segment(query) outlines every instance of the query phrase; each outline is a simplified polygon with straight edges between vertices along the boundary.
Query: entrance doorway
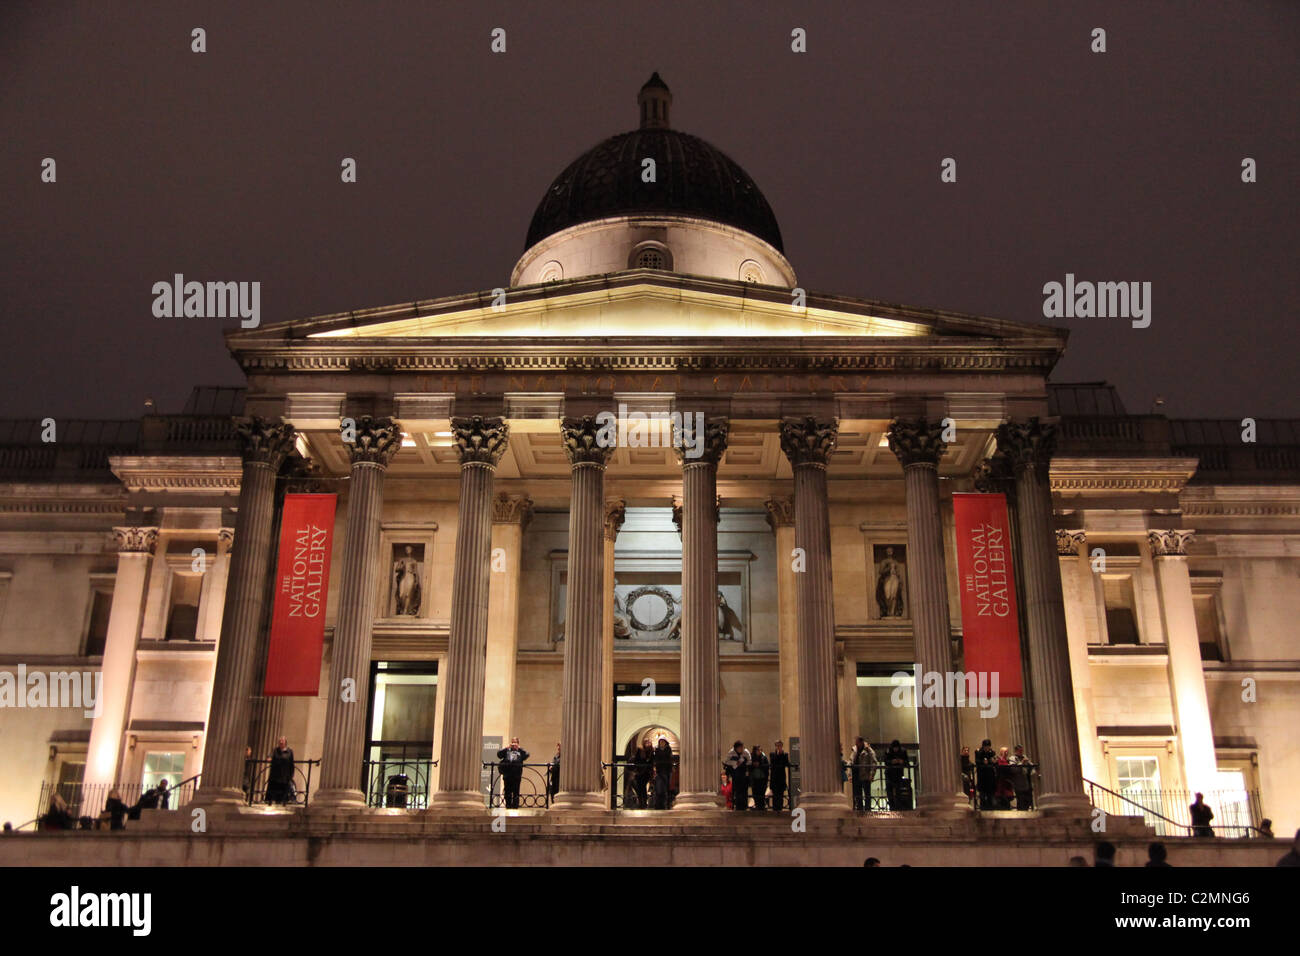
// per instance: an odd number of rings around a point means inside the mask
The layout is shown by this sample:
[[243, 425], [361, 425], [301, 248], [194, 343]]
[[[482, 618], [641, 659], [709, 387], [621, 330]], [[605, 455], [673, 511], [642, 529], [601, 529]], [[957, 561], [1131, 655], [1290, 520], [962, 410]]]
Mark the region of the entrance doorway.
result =
[[[639, 808], [634, 779], [627, 767], [637, 746], [648, 736], [653, 747], [660, 736], [666, 738], [675, 756], [680, 756], [680, 684], [661, 684], [648, 688], [632, 684], [615, 684], [613, 738], [611, 742], [610, 791], [611, 809]], [[642, 693], [647, 689], [654, 689], [654, 694]]]

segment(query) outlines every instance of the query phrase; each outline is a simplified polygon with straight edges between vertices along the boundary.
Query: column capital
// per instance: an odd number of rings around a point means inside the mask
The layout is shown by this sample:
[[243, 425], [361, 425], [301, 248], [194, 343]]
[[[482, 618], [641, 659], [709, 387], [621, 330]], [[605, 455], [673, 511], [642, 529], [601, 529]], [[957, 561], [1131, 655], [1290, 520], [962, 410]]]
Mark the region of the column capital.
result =
[[1056, 425], [1042, 422], [1037, 416], [1022, 422], [1008, 422], [998, 426], [996, 434], [998, 452], [1005, 456], [1012, 468], [1017, 471], [1032, 467], [1046, 468], [1054, 454], [1059, 430]]
[[232, 553], [234, 544], [235, 529], [232, 527], [223, 527], [218, 530], [218, 555], [228, 555]]
[[940, 422], [923, 419], [896, 419], [890, 423], [887, 435], [889, 448], [905, 468], [914, 465], [927, 465], [935, 468], [948, 447], [942, 439], [944, 427]]
[[352, 464], [363, 463], [373, 463], [385, 468], [401, 446], [401, 429], [391, 417], [360, 416], [353, 419], [354, 440], [350, 442], [344, 441]]
[[492, 503], [494, 524], [518, 524], [521, 528], [526, 528], [533, 515], [533, 503], [531, 497], [525, 494], [519, 495], [513, 495], [502, 492], [497, 494]]
[[494, 467], [498, 464], [508, 444], [509, 434], [509, 424], [501, 417], [476, 416], [451, 417], [451, 428], [458, 453], [460, 464], [464, 466], [471, 463], [484, 464]]
[[774, 496], [766, 499], [765, 504], [767, 512], [767, 522], [774, 531], [782, 527], [793, 527], [795, 523], [795, 516], [794, 501], [792, 496]]
[[623, 498], [606, 499], [604, 506], [604, 538], [608, 541], [615, 541], [626, 517], [626, 504]]
[[1176, 529], [1174, 530], [1148, 530], [1148, 538], [1152, 553], [1154, 557], [1171, 557], [1186, 556], [1187, 552], [1186, 548], [1194, 536], [1194, 530]]
[[115, 527], [112, 529], [115, 539], [115, 545], [118, 553], [136, 553], [153, 554], [156, 546], [159, 529], [155, 527]]
[[606, 466], [616, 447], [614, 443], [604, 443], [601, 434], [607, 426], [598, 420], [596, 416], [589, 415], [580, 417], [567, 417], [561, 421], [561, 438], [567, 455], [571, 465], [593, 464], [602, 468]]
[[275, 422], [256, 416], [235, 419], [235, 428], [240, 440], [242, 458], [245, 463], [265, 464], [278, 472], [285, 459], [295, 449], [296, 431], [291, 424]]
[[1058, 557], [1077, 556], [1079, 547], [1086, 542], [1086, 532], [1081, 529], [1055, 529]]
[[782, 450], [792, 467], [809, 466], [825, 469], [837, 442], [838, 434], [838, 422], [819, 420], [810, 415], [798, 418], [785, 418], [780, 425], [780, 441]]
[[[686, 412], [682, 417], [682, 424], [675, 430], [673, 448], [680, 465], [686, 467], [698, 464], [706, 464], [716, 467], [725, 453], [729, 431], [729, 419], [725, 417], [711, 417], [706, 419], [701, 415], [697, 418]], [[700, 453], [693, 456], [687, 453], [688, 449], [693, 450], [698, 449]], [[696, 426], [702, 422], [702, 435], [697, 434], [699, 430]]]

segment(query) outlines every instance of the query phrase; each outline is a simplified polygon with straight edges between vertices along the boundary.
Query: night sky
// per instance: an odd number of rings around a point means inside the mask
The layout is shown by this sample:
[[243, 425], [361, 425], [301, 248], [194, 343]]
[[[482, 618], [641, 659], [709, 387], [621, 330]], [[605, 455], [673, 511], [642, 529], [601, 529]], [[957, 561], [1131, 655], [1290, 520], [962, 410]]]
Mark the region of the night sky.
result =
[[[557, 172], [600, 139], [637, 126], [636, 91], [655, 69], [674, 91], [672, 125], [714, 143], [751, 173], [773, 206], [801, 286], [813, 290], [1043, 323], [1043, 283], [1065, 279], [1152, 282], [1152, 326], [1135, 330], [1126, 319], [1062, 319], [1072, 338], [1053, 381], [1110, 379], [1135, 413], [1161, 395], [1177, 417], [1300, 417], [1298, 340], [1300, 5], [1294, 2], [991, 3], [527, 2], [461, 4], [336, 2], [5, 3], [0, 4], [0, 311], [7, 339], [0, 353], [0, 417], [137, 417], [148, 397], [177, 412], [193, 384], [240, 384], [220, 332], [231, 320], [153, 317], [152, 285], [180, 273], [195, 280], [261, 281], [263, 323], [506, 286], [536, 204]], [[342, 158], [358, 160], [358, 183], [339, 182]], [[507, 53], [489, 51], [491, 29], [507, 29]], [[807, 30], [808, 53], [790, 52], [792, 28]], [[42, 158], [57, 160], [57, 183], [40, 182]], [[957, 159], [957, 183], [939, 181], [944, 157]], [[1258, 183], [1241, 182], [1242, 158], [1257, 160]], [[207, 30], [207, 53], [190, 52], [193, 27]], [[1105, 28], [1107, 53], [1090, 52], [1092, 28]]]

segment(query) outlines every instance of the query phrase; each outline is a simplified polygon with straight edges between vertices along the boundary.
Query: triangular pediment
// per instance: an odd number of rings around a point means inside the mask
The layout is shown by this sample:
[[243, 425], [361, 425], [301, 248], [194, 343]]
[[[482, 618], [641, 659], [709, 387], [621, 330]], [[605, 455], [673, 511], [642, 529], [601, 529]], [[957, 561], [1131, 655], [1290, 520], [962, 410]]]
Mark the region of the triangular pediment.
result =
[[839, 337], [890, 340], [921, 338], [1031, 340], [1041, 345], [1064, 344], [1064, 331], [1051, 327], [787, 289], [648, 270], [637, 270], [610, 275], [462, 295], [276, 324], [230, 335], [231, 346], [275, 339], [307, 339], [320, 344], [333, 340], [403, 340], [411, 344], [436, 340], [553, 338], [559, 339], [624, 338], [670, 339], [825, 338]]

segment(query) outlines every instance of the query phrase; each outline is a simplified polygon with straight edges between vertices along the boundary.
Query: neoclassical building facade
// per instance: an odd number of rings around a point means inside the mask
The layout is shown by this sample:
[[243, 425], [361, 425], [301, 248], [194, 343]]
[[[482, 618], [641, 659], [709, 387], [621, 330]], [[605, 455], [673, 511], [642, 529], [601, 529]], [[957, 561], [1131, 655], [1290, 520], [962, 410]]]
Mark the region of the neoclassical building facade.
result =
[[[0, 672], [100, 672], [99, 713], [53, 706], [1, 708], [0, 818], [33, 817], [42, 788], [198, 779], [195, 800], [210, 806], [246, 802], [246, 750], [263, 759], [282, 735], [312, 768], [311, 803], [341, 809], [373, 807], [396, 762], [422, 768], [417, 806], [436, 813], [484, 808], [484, 760], [515, 736], [538, 763], [564, 752], [554, 811], [608, 809], [618, 801], [610, 769], [646, 734], [669, 736], [681, 760], [675, 814], [716, 808], [721, 759], [733, 740], [794, 743], [803, 807], [847, 811], [838, 755], [860, 734], [880, 748], [897, 738], [913, 756], [919, 809], [966, 813], [960, 747], [1023, 744], [1039, 765], [1038, 809], [1084, 817], [1099, 794], [1213, 792], [1246, 824], [1271, 815], [1279, 832], [1298, 825], [1300, 690], [1300, 422], [1186, 421], [1129, 412], [1109, 385], [1049, 382], [1067, 339], [1057, 328], [806, 291], [799, 286], [771, 209], [747, 173], [717, 149], [670, 126], [671, 95], [656, 75], [639, 93], [640, 126], [596, 145], [557, 176], [536, 210], [510, 287], [230, 331], [225, 340], [247, 383], [240, 389], [197, 388], [181, 413], [85, 422], [5, 422], [0, 447]], [[999, 491], [1009, 501], [1025, 690], [990, 714], [971, 706], [919, 706], [897, 693], [921, 674], [963, 671], [964, 637], [954, 543], [953, 494]], [[263, 696], [282, 500], [297, 492], [337, 494], [319, 688], [315, 696]]]

